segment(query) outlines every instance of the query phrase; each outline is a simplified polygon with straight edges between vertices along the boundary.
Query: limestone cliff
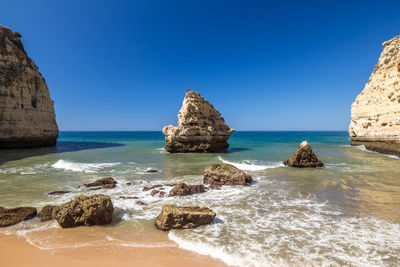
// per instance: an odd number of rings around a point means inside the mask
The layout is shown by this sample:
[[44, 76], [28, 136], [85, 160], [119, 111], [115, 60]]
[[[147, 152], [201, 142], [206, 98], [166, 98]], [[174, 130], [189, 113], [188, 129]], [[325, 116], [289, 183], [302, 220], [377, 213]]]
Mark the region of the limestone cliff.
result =
[[21, 35], [7, 28], [0, 26], [0, 148], [31, 147], [49, 146], [55, 144], [58, 136], [58, 128], [55, 117], [54, 106], [44, 79], [39, 72], [38, 68], [28, 56], [24, 49], [21, 39]]
[[177, 127], [171, 125], [163, 128], [166, 142], [165, 149], [170, 152], [217, 152], [229, 148], [227, 141], [234, 130], [227, 125], [221, 115], [207, 100], [200, 96], [200, 94], [194, 91], [186, 90], [186, 95], [184, 99], [182, 107], [179, 112], [178, 117], [179, 121]]

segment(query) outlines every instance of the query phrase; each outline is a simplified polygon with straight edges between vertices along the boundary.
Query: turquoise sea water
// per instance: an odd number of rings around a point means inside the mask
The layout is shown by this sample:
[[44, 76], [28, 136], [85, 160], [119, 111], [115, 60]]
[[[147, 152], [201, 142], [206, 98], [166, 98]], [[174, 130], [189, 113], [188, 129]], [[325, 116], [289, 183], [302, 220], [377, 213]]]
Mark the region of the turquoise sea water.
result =
[[[92, 228], [105, 239], [96, 241], [109, 242], [127, 231], [156, 231], [152, 223], [164, 204], [193, 205], [207, 206], [218, 212], [214, 224], [195, 229], [169, 232], [167, 236], [181, 247], [218, 258], [231, 265], [250, 266], [299, 266], [303, 265], [322, 266], [400, 266], [400, 159], [367, 151], [361, 147], [351, 147], [347, 132], [235, 132], [229, 140], [230, 148], [226, 153], [204, 154], [170, 154], [165, 151], [162, 132], [61, 132], [57, 147], [49, 148], [0, 151], [0, 206], [34, 206], [40, 208], [47, 204], [57, 204], [70, 200], [80, 194], [94, 194], [79, 185], [107, 176], [113, 176], [119, 183], [115, 189], [94, 191], [110, 195], [116, 208], [112, 234], [107, 227]], [[190, 196], [169, 198], [151, 197], [150, 192], [142, 191], [143, 186], [168, 182], [202, 183], [202, 172], [208, 165], [221, 162], [230, 163], [252, 175], [255, 182], [249, 187], [234, 186]], [[305, 140], [309, 141], [314, 151], [326, 165], [318, 169], [299, 169], [284, 167], [281, 162], [295, 151], [300, 142]], [[55, 222], [41, 223], [36, 219], [0, 230], [2, 232], [28, 235], [32, 230], [58, 228]], [[44, 237], [35, 236], [34, 244], [43, 248], [52, 248], [54, 244]], [[56, 190], [69, 190], [72, 192], [58, 197], [45, 194]], [[122, 199], [119, 196], [136, 196], [147, 205], [137, 205], [136, 200]], [[153, 174], [145, 173], [148, 168], [160, 170]], [[171, 188], [167, 186], [163, 190], [167, 193]]]

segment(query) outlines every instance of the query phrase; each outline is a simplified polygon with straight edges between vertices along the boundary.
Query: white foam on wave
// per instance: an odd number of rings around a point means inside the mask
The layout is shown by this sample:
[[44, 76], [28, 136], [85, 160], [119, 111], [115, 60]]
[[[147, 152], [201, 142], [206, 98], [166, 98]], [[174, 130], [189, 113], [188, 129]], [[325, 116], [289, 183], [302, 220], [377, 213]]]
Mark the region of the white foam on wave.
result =
[[230, 164], [238, 168], [238, 169], [250, 171], [258, 171], [267, 169], [272, 168], [282, 167], [284, 166], [283, 163], [279, 162], [275, 162], [269, 165], [260, 165], [255, 163], [255, 161], [247, 160], [239, 162], [233, 162], [226, 160], [225, 160], [220, 156], [217, 158], [222, 162], [228, 164]]
[[356, 147], [363, 151], [370, 152], [368, 153], [373, 153], [386, 156], [390, 158], [396, 159], [400, 159], [400, 157], [396, 156], [397, 155], [384, 154], [369, 150], [363, 145], [360, 145], [356, 146]]
[[119, 162], [113, 163], [86, 163], [74, 162], [60, 159], [55, 163], [52, 166], [53, 168], [65, 170], [67, 171], [84, 172], [92, 173], [104, 168], [116, 166], [120, 164]]
[[37, 172], [46, 168], [50, 165], [48, 164], [36, 164], [38, 165], [20, 167], [8, 168], [0, 169], [0, 174], [15, 174], [28, 175], [32, 175], [37, 174]]

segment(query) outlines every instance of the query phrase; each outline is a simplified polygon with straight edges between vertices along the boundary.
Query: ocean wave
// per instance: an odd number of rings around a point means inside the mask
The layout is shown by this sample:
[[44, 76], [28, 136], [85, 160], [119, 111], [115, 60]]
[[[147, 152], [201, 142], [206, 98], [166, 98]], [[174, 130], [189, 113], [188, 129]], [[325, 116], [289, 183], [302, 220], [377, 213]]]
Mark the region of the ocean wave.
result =
[[284, 166], [282, 162], [275, 162], [269, 165], [264, 165], [256, 164], [255, 161], [247, 160], [239, 162], [233, 162], [226, 160], [224, 160], [220, 155], [218, 158], [221, 162], [225, 163], [230, 164], [238, 168], [238, 169], [250, 171], [258, 171], [267, 169], [272, 168], [282, 167]]
[[64, 160], [61, 159], [52, 165], [53, 168], [65, 170], [67, 171], [84, 172], [92, 173], [104, 168], [111, 167], [121, 164], [119, 162], [113, 163], [83, 163], [75, 162]]

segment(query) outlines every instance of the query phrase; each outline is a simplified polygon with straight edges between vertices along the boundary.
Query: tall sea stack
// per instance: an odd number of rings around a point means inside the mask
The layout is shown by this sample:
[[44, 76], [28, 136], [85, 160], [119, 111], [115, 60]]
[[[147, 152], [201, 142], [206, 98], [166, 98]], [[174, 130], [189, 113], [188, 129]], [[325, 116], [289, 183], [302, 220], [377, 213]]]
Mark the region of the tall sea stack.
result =
[[205, 152], [218, 152], [226, 149], [230, 146], [227, 142], [230, 136], [235, 130], [230, 128], [225, 122], [220, 113], [205, 99], [198, 93], [188, 89], [181, 108], [178, 115], [178, 126], [165, 126], [162, 130], [165, 136], [166, 143], [165, 148], [168, 152], [177, 153], [196, 152], [200, 153]]
[[383, 43], [384, 48], [379, 60], [374, 69], [363, 91], [357, 97], [351, 108], [351, 123], [349, 127], [349, 132], [352, 145], [364, 145], [367, 149], [378, 152], [400, 156], [400, 36], [396, 37]]
[[0, 25], [0, 148], [38, 147], [55, 145], [58, 137], [58, 127], [56, 121], [54, 107], [54, 103], [51, 98], [45, 81], [34, 62], [30, 59], [25, 51], [22, 43], [20, 34]]

